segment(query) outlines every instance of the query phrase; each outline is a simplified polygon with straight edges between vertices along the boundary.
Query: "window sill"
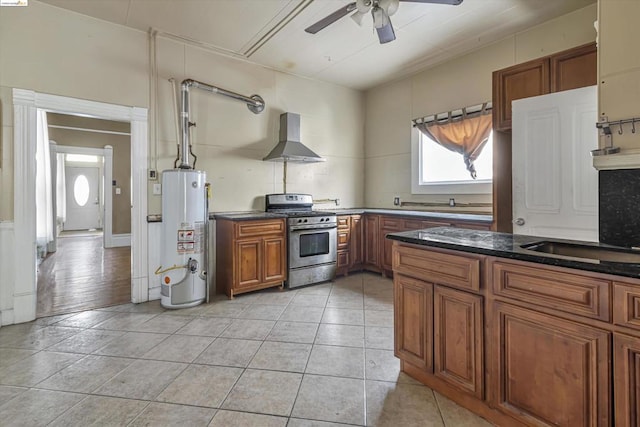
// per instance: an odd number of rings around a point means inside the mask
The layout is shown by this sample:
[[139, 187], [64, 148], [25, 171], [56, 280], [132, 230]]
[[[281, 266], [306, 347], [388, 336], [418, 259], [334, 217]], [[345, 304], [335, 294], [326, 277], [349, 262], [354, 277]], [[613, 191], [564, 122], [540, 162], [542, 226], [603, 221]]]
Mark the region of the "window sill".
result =
[[429, 194], [446, 194], [450, 195], [455, 194], [492, 194], [492, 182], [483, 182], [452, 184], [434, 184], [420, 185], [416, 183], [412, 183], [412, 194], [418, 194], [422, 195]]

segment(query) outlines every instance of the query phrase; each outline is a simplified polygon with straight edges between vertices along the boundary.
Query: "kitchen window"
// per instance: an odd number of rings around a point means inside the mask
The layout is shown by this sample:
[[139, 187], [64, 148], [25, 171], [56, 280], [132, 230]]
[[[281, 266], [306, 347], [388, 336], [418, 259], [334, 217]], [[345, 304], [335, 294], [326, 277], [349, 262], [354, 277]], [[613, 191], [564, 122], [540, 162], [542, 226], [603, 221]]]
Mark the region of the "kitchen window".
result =
[[492, 190], [493, 161], [493, 146], [491, 124], [490, 105], [485, 104], [414, 120], [412, 136], [412, 194], [490, 194]]

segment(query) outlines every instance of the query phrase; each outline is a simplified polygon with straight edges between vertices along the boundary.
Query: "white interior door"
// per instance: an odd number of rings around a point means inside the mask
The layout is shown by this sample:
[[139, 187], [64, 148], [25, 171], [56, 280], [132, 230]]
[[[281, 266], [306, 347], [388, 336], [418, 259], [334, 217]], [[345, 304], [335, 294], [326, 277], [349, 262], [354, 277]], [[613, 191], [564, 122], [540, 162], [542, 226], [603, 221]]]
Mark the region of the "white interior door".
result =
[[597, 118], [597, 86], [583, 88], [513, 101], [512, 168], [514, 234], [520, 234], [591, 241], [598, 241], [598, 175], [592, 164], [589, 151], [598, 147], [598, 134], [595, 125]]
[[86, 167], [66, 166], [66, 199], [67, 203], [66, 218], [63, 228], [65, 230], [84, 230], [101, 228], [100, 195], [100, 171], [99, 167]]

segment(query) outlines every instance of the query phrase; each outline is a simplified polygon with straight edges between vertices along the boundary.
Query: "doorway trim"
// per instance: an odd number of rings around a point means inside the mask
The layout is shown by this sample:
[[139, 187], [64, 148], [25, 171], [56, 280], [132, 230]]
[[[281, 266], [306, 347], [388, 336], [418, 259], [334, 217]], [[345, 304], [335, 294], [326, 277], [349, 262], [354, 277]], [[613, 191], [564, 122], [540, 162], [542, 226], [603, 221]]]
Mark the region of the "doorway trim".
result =
[[113, 235], [112, 228], [113, 230], [113, 198], [111, 190], [111, 184], [113, 177], [113, 146], [107, 145], [103, 148], [97, 148], [74, 146], [57, 145], [57, 153], [63, 153], [97, 155], [104, 157], [103, 186], [103, 198], [104, 202], [102, 215], [103, 227], [103, 244], [104, 248], [110, 248], [124, 246], [130, 246], [130, 233], [117, 235]]
[[132, 181], [131, 234], [131, 295], [133, 303], [148, 301], [148, 238], [146, 218], [147, 208], [147, 192], [146, 167], [148, 163], [147, 118], [148, 112], [146, 108], [124, 106], [55, 95], [45, 94], [29, 90], [13, 88], [14, 127], [14, 228], [15, 258], [24, 267], [14, 273], [13, 295], [14, 323], [20, 323], [36, 319], [37, 289], [36, 258], [36, 197], [35, 193], [37, 124], [37, 109], [66, 114], [83, 115], [106, 120], [126, 121], [131, 123], [131, 177]]

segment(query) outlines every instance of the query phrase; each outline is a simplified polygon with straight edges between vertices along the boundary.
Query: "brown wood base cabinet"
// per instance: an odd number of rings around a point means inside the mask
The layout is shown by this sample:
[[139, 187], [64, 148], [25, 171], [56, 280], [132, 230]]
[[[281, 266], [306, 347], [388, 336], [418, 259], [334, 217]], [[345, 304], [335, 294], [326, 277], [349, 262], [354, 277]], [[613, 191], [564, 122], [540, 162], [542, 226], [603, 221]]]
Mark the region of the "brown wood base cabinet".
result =
[[615, 408], [616, 426], [623, 427], [636, 427], [640, 425], [640, 338], [624, 334], [615, 333], [614, 336], [614, 382], [615, 386], [614, 393], [616, 397], [615, 402]]
[[394, 281], [395, 326], [394, 347], [396, 357], [409, 362], [429, 373], [433, 373], [433, 284], [396, 274]]
[[567, 268], [393, 241], [395, 355], [400, 359], [402, 371], [472, 411], [501, 426], [560, 426], [569, 427], [640, 426], [640, 280]]
[[[482, 296], [455, 288], [471, 290], [478, 288], [480, 258], [470, 258], [433, 252], [427, 253], [418, 249], [396, 245], [393, 250], [395, 271], [394, 277], [395, 329], [395, 356], [458, 390], [482, 399], [484, 394], [483, 343], [483, 301]], [[431, 280], [422, 280], [417, 276], [424, 276]], [[428, 270], [434, 274], [425, 274]]]
[[437, 285], [434, 292], [434, 375], [480, 399], [484, 398], [483, 357], [483, 300], [481, 296]]
[[363, 249], [362, 245], [363, 241], [362, 219], [363, 215], [357, 214], [351, 215], [337, 215], [338, 224], [337, 231], [337, 270], [336, 275], [346, 275], [351, 272], [356, 271], [361, 271], [363, 267], [362, 254]]
[[286, 227], [284, 219], [278, 219], [243, 221], [233, 221], [219, 218], [216, 222], [216, 285], [218, 293], [224, 293], [231, 298], [236, 294], [277, 286], [282, 287], [286, 278], [286, 246], [285, 233]]
[[528, 425], [575, 426], [608, 426], [610, 421], [609, 407], [610, 401], [609, 378], [609, 350], [610, 334], [606, 331], [495, 301], [492, 310], [494, 330], [492, 346], [495, 350], [490, 370], [494, 378], [492, 403], [495, 407]]

